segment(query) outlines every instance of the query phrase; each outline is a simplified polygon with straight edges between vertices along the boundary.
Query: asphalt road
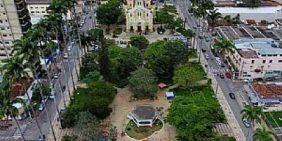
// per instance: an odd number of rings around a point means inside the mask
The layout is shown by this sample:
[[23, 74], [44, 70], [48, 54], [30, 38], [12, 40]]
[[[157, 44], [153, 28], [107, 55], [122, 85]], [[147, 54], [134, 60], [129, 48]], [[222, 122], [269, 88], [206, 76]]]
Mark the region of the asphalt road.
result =
[[[38, 122], [43, 134], [47, 137], [48, 134], [51, 133], [51, 129], [48, 118], [46, 112], [48, 112], [50, 120], [51, 120], [52, 124], [54, 120], [58, 120], [58, 116], [57, 107], [55, 106], [59, 105], [59, 103], [63, 102], [69, 98], [68, 94], [70, 90], [75, 86], [72, 85], [71, 78], [71, 73], [69, 72], [74, 72], [75, 66], [78, 64], [74, 62], [77, 58], [77, 54], [79, 53], [78, 44], [75, 44], [74, 46], [69, 53], [69, 59], [63, 59], [63, 54], [61, 55], [61, 59], [58, 59], [58, 65], [56, 66], [60, 66], [62, 71], [60, 74], [58, 79], [53, 79], [52, 81], [54, 86], [55, 94], [55, 99], [46, 101], [46, 106], [44, 110], [39, 114], [37, 118]], [[35, 120], [32, 120], [32, 122], [27, 123], [23, 123], [27, 125], [26, 126], [24, 130], [24, 136], [26, 140], [38, 140], [40, 135], [40, 133], [36, 124]], [[84, 32], [90, 29], [96, 24], [94, 19], [94, 22], [92, 22], [94, 15], [93, 13], [89, 12], [90, 13], [86, 15], [85, 21], [81, 28], [81, 31]], [[61, 87], [63, 87], [59, 85], [61, 84], [66, 87], [65, 91], [62, 93]], [[58, 107], [59, 112], [63, 107]], [[70, 88], [67, 87], [67, 83], [69, 83]], [[77, 73], [73, 73], [74, 78], [76, 74]], [[63, 52], [65, 53], [68, 51], [66, 50]], [[70, 45], [70, 43], [67, 44]]]
[[[238, 95], [236, 95], [236, 100], [234, 100], [229, 97], [229, 93], [232, 92], [236, 94], [238, 93], [236, 92], [241, 90], [237, 88], [236, 88], [235, 84], [229, 79], [222, 79], [217, 76], [216, 75], [217, 84], [218, 82], [219, 86], [222, 90], [227, 101], [227, 102], [231, 108], [232, 111], [244, 134], [247, 139], [247, 141], [252, 141], [252, 131], [250, 128], [246, 128], [242, 122], [241, 117], [241, 112], [242, 108], [240, 99]], [[175, 0], [174, 2], [176, 7], [178, 7], [181, 13], [186, 20], [186, 28], [187, 26], [191, 29], [196, 33], [196, 36], [200, 35], [200, 31], [194, 28], [198, 26], [197, 25], [198, 19], [197, 19], [187, 11], [190, 6], [190, 1], [184, 0]], [[196, 41], [199, 46], [198, 45], [198, 49], [200, 52], [202, 48], [206, 50], [205, 54], [207, 54], [211, 57], [206, 61], [208, 61], [208, 65], [207, 63], [208, 68], [213, 70], [216, 72], [224, 72], [226, 69], [219, 66], [216, 61], [214, 56], [210, 49], [210, 41], [206, 42], [204, 38], [202, 39], [197, 38]], [[204, 34], [210, 38], [211, 37], [211, 33], [204, 30]]]

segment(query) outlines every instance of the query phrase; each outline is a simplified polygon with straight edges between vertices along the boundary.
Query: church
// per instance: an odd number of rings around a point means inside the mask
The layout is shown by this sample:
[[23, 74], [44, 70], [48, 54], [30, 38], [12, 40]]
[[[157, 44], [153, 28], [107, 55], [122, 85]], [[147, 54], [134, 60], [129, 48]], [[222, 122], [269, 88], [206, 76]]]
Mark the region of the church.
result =
[[124, 9], [126, 17], [126, 32], [138, 33], [142, 33], [153, 32], [153, 11], [154, 7], [155, 6], [151, 5], [151, 0], [127, 0], [125, 6], [124, 4]]

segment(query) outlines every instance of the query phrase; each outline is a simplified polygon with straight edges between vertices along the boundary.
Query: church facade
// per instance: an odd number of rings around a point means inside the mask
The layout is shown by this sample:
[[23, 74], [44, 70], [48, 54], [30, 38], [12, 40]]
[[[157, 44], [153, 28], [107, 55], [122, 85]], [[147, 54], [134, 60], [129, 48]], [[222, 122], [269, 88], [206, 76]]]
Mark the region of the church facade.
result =
[[124, 9], [126, 17], [126, 31], [129, 32], [141, 33], [152, 32], [153, 30], [153, 11], [154, 7], [155, 6], [151, 5], [151, 0], [127, 0], [125, 6], [124, 4]]

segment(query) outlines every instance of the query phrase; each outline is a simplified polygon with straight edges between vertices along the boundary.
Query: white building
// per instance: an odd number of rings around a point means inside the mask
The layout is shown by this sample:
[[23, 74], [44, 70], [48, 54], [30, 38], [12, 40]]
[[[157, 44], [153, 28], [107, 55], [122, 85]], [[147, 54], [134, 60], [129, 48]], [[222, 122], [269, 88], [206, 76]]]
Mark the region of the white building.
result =
[[48, 14], [47, 9], [49, 6], [51, 2], [51, 0], [26, 0], [27, 4], [27, 7], [29, 11], [31, 18], [31, 23], [34, 24], [35, 24], [42, 18], [46, 15]]
[[265, 20], [269, 22], [274, 22], [276, 18], [277, 19], [281, 19], [282, 17], [282, 6], [266, 6], [264, 7], [253, 8], [239, 7], [217, 7], [215, 8], [219, 10], [217, 11], [223, 15], [223, 16], [230, 15], [231, 17], [235, 17], [238, 13], [240, 15], [240, 19], [243, 21], [250, 20], [255, 20], [256, 22], [260, 22], [263, 20]]
[[230, 53], [229, 56], [230, 59], [236, 68], [238, 72], [234, 75], [239, 79], [250, 79], [263, 78], [261, 79], [270, 78], [278, 78], [282, 77], [282, 48], [279, 48], [278, 45], [273, 39], [269, 38], [260, 38], [252, 39], [242, 38], [233, 41], [235, 48], [235, 49], [234, 53]]
[[152, 4], [151, 6], [151, 1], [149, 0], [127, 0], [127, 2], [125, 6], [124, 4], [124, 9], [126, 17], [126, 31], [129, 32], [152, 32], [153, 30], [153, 10], [154, 8]]

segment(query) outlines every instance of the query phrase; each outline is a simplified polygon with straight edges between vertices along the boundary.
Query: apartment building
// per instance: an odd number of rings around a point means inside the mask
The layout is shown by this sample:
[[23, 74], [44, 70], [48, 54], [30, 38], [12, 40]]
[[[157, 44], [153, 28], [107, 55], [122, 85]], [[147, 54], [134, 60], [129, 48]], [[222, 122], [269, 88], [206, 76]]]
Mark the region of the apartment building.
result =
[[0, 43], [0, 59], [4, 59], [10, 57], [13, 47], [13, 41], [20, 38], [21, 36], [27, 32], [27, 31], [31, 26], [29, 13], [26, 7], [26, 5], [25, 0], [0, 0], [0, 25], [1, 33], [0, 31], [1, 36]]
[[[28, 9], [30, 13], [31, 19], [32, 24], [34, 24], [38, 23], [40, 19], [41, 19], [46, 15], [48, 15], [48, 7], [50, 6], [51, 0], [26, 0], [27, 6]], [[77, 16], [81, 16], [83, 12], [84, 5], [84, 1], [82, 0], [76, 0], [76, 10]], [[70, 18], [70, 12], [68, 12], [67, 17], [69, 20]]]
[[240, 79], [250, 79], [248, 80], [254, 79], [263, 78], [261, 79], [276, 78], [281, 78], [282, 76], [282, 48], [279, 48], [279, 44], [274, 40], [270, 38], [253, 38], [255, 39], [247, 38], [240, 38], [242, 39], [237, 39], [233, 41], [235, 47], [234, 52], [233, 52], [228, 55], [230, 63], [236, 68], [235, 78]]
[[42, 18], [46, 15], [48, 14], [47, 10], [51, 2], [51, 0], [26, 0], [28, 11], [29, 9], [29, 13], [31, 17], [31, 23], [34, 24], [35, 24]]

